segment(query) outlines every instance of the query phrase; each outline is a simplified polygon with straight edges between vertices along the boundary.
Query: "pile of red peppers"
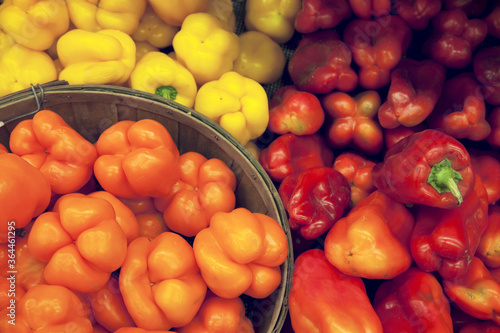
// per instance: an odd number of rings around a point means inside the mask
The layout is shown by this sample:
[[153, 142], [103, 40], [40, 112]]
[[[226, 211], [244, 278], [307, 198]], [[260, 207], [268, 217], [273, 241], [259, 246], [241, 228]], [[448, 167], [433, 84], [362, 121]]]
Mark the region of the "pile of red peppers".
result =
[[465, 333], [500, 332], [500, 2], [483, 0], [304, 0], [295, 21], [295, 29], [300, 41], [288, 61], [284, 85], [270, 97], [270, 119], [267, 133], [256, 142], [261, 148], [259, 161], [274, 183], [286, 209], [293, 240], [295, 263], [289, 302], [289, 314], [282, 332], [452, 332]]

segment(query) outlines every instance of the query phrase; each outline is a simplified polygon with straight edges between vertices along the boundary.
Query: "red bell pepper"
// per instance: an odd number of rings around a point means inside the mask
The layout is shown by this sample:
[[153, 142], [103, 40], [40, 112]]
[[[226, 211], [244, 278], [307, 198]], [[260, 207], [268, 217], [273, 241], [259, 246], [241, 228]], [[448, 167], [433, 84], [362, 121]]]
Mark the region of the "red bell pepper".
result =
[[384, 143], [386, 148], [389, 149], [395, 144], [402, 139], [410, 135], [427, 129], [427, 127], [424, 123], [420, 123], [419, 125], [408, 127], [401, 125], [395, 128], [391, 129], [383, 128]]
[[323, 251], [318, 249], [311, 249], [298, 256], [295, 262], [292, 284], [288, 301], [291, 321], [294, 332], [299, 333], [322, 332], [379, 333], [383, 332], [381, 323], [371, 304], [366, 292], [366, 288], [361, 278], [343, 274], [328, 262]]
[[488, 0], [443, 0], [444, 4], [444, 9], [448, 10], [451, 9], [456, 9], [458, 8], [464, 10], [466, 14], [470, 17], [474, 17], [481, 16], [488, 4]]
[[413, 267], [391, 280], [382, 283], [376, 291], [373, 302], [374, 308], [381, 320], [385, 332], [399, 332], [416, 333], [420, 332], [435, 333], [453, 332], [452, 321], [449, 302], [445, 295], [442, 287], [438, 280], [432, 274], [424, 272], [416, 267]]
[[289, 215], [288, 222], [292, 230], [300, 229], [300, 235], [306, 239], [313, 239], [320, 236], [331, 228], [342, 216], [344, 211], [349, 205], [351, 198], [350, 187], [346, 178], [339, 172], [330, 167], [314, 167], [306, 170], [299, 174], [294, 174], [285, 178], [281, 183], [278, 190], [284, 206]]
[[349, 3], [355, 15], [359, 17], [364, 19], [368, 19], [372, 17], [372, 16], [379, 17], [383, 16], [388, 15], [391, 9], [391, 0], [349, 0]]
[[315, 167], [331, 166], [334, 160], [334, 153], [321, 134], [316, 134], [300, 136], [291, 133], [280, 136], [275, 139], [265, 148], [259, 153], [259, 161], [263, 168], [273, 181], [280, 182], [289, 175], [296, 173], [300, 173], [310, 168]]
[[466, 274], [469, 269], [469, 265], [478, 247], [480, 240], [488, 225], [488, 205], [486, 191], [480, 179], [477, 175], [473, 192], [467, 198], [459, 207], [452, 209], [445, 209], [420, 205], [416, 213], [416, 223], [411, 238], [411, 252], [414, 260], [418, 267], [427, 272], [437, 271], [445, 279], [454, 279]]
[[396, 0], [394, 6], [398, 14], [412, 29], [417, 30], [424, 30], [428, 25], [431, 19], [437, 15], [441, 11], [442, 5], [442, 0]]
[[472, 60], [472, 53], [485, 38], [487, 34], [487, 26], [485, 21], [481, 19], [469, 19], [463, 9], [451, 9], [439, 12], [432, 22], [433, 30], [430, 37], [424, 42], [422, 50], [424, 54], [447, 67], [459, 69], [467, 66]]
[[495, 107], [490, 113], [487, 117], [487, 120], [491, 127], [491, 132], [487, 138], [486, 139], [486, 140], [489, 144], [495, 148], [500, 148], [500, 107]]
[[299, 90], [306, 91], [315, 94], [324, 94], [330, 92], [335, 89], [346, 92], [351, 91], [358, 85], [358, 76], [351, 66], [352, 56], [351, 51], [347, 45], [339, 39], [338, 34], [331, 29], [327, 29], [304, 35], [290, 59], [288, 63], [288, 72], [293, 83]]
[[359, 72], [359, 85], [366, 89], [378, 89], [387, 85], [390, 83], [390, 72], [397, 65], [409, 46], [412, 36], [412, 32], [410, 28], [403, 19], [396, 15], [390, 15], [375, 19], [357, 19], [350, 22], [344, 30], [343, 40], [351, 49], [354, 62], [360, 67]]
[[488, 30], [488, 34], [494, 37], [499, 38], [500, 38], [500, 3], [498, 3], [484, 19], [487, 24]]
[[383, 144], [383, 134], [382, 129], [376, 119], [377, 112], [381, 104], [381, 100], [377, 91], [373, 90], [364, 91], [352, 97], [347, 93], [335, 91], [325, 95], [321, 99], [322, 104], [327, 116], [327, 142], [334, 148], [344, 148], [350, 146], [356, 147], [368, 154], [376, 154], [381, 151]]
[[481, 259], [484, 264], [489, 268], [500, 268], [500, 205], [496, 204], [497, 205], [490, 205], [488, 211], [488, 226], [481, 238], [476, 252], [476, 256]]
[[473, 70], [477, 80], [481, 83], [481, 87], [485, 101], [492, 105], [500, 105], [500, 46], [493, 46], [479, 49], [473, 58]]
[[437, 129], [458, 139], [466, 138], [475, 141], [480, 141], [485, 139], [491, 132], [491, 128], [485, 118], [486, 114], [486, 108], [480, 86], [473, 73], [467, 72], [458, 75], [446, 81], [443, 87], [443, 91], [432, 113], [428, 116], [427, 120], [429, 127]]
[[488, 202], [490, 205], [495, 203], [500, 200], [500, 152], [490, 151], [481, 151], [473, 149], [469, 149], [469, 151], [471, 162], [475, 172], [480, 176], [488, 196]]
[[462, 143], [450, 136], [437, 130], [428, 129], [408, 136], [394, 145], [386, 152], [384, 160], [376, 165], [372, 170], [372, 180], [377, 188], [397, 200], [406, 204], [418, 204], [449, 209], [457, 207], [466, 199], [473, 190], [475, 177], [470, 161], [470, 155]]
[[291, 85], [285, 85], [278, 89], [273, 95], [269, 102], [269, 119], [268, 128], [272, 133], [281, 134], [292, 133], [298, 135], [307, 135], [316, 133], [322, 127], [325, 117], [325, 113], [317, 96], [311, 93], [297, 90], [295, 86]]
[[378, 119], [382, 127], [387, 128], [394, 128], [400, 125], [408, 127], [416, 126], [424, 121], [433, 110], [435, 105], [439, 99], [446, 77], [446, 70], [444, 66], [432, 60], [428, 59], [418, 61], [411, 59], [402, 59], [396, 67], [391, 73], [391, 82], [386, 100], [380, 107], [378, 111]]
[[350, 17], [352, 13], [350, 6], [345, 0], [303, 0], [301, 10], [297, 13], [294, 24], [296, 31], [303, 34], [311, 33], [321, 29], [329, 29], [337, 26], [342, 21]]

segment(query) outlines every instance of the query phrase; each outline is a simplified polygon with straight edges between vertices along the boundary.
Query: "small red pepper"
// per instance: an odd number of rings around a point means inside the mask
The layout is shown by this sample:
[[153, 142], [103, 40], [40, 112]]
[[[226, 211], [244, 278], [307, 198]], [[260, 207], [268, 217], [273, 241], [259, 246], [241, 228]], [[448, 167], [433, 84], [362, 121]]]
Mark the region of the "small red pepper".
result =
[[329, 29], [337, 26], [342, 21], [350, 17], [352, 13], [350, 6], [345, 0], [303, 0], [301, 10], [297, 13], [294, 24], [295, 26], [295, 30], [300, 33], [305, 34], [311, 33], [321, 29]]
[[368, 19], [372, 17], [372, 16], [379, 17], [383, 16], [388, 15], [391, 9], [391, 0], [348, 0], [353, 12], [356, 16], [364, 19]]
[[294, 174], [287, 177], [283, 180], [279, 187], [279, 194], [282, 200], [283, 204], [289, 215], [288, 222], [292, 230], [300, 229], [300, 235], [306, 239], [313, 239], [320, 236], [331, 228], [342, 216], [344, 211], [349, 205], [351, 198], [350, 187], [346, 178], [339, 172], [330, 167], [315, 167], [306, 170], [299, 174]]
[[450, 136], [437, 130], [428, 129], [410, 135], [393, 145], [386, 153], [384, 160], [376, 165], [372, 170], [372, 180], [377, 188], [397, 200], [406, 204], [418, 204], [449, 209], [457, 207], [466, 199], [473, 190], [475, 177], [470, 161], [470, 155], [462, 143]]
[[495, 107], [490, 113], [487, 117], [487, 120], [491, 127], [491, 132], [486, 139], [486, 140], [489, 144], [495, 148], [500, 148], [500, 107]]
[[395, 3], [395, 8], [398, 14], [412, 29], [417, 30], [424, 30], [428, 25], [431, 19], [437, 15], [441, 11], [442, 5], [442, 1], [438, 0], [397, 0]]
[[488, 211], [488, 226], [486, 230], [483, 234], [481, 238], [476, 252], [476, 256], [481, 259], [484, 264], [489, 268], [500, 268], [500, 204], [490, 205]]
[[490, 205], [495, 203], [500, 200], [500, 152], [490, 151], [481, 151], [473, 149], [468, 149], [470, 155], [472, 167], [476, 173], [480, 176], [488, 196], [488, 202]]
[[492, 46], [479, 49], [473, 58], [473, 70], [476, 78], [481, 85], [483, 95], [486, 102], [492, 105], [500, 105], [500, 46]]
[[389, 149], [395, 144], [402, 139], [410, 135], [427, 129], [427, 127], [424, 123], [420, 123], [420, 124], [412, 127], [408, 127], [401, 125], [395, 128], [391, 129], [383, 128], [384, 143], [386, 148]]
[[488, 34], [494, 37], [499, 38], [500, 38], [500, 3], [498, 3], [484, 19], [487, 24], [488, 30]]
[[446, 70], [444, 66], [432, 60], [428, 59], [418, 61], [411, 59], [402, 59], [396, 67], [391, 73], [391, 82], [386, 100], [381, 106], [378, 111], [378, 119], [382, 127], [387, 128], [394, 128], [400, 125], [408, 127], [416, 126], [424, 121], [433, 110], [435, 105], [439, 99], [446, 77]]

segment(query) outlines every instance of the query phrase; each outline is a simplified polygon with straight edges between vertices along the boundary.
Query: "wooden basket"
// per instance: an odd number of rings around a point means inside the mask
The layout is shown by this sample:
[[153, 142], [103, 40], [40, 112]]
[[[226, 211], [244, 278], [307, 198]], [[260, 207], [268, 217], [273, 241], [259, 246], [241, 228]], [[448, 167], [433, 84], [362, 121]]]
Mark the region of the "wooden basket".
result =
[[218, 158], [225, 162], [235, 174], [237, 179], [236, 206], [246, 208], [253, 212], [263, 213], [277, 220], [286, 232], [288, 238], [289, 248], [288, 258], [282, 266], [282, 282], [278, 289], [268, 298], [260, 300], [245, 298], [247, 306], [247, 314], [254, 324], [255, 332], [280, 332], [288, 310], [288, 298], [293, 272], [293, 259], [292, 243], [285, 210], [274, 185], [259, 163], [246, 149], [221, 127], [198, 112], [161, 97], [131, 89], [106, 85], [66, 85], [61, 80], [9, 95], [0, 99], [0, 143], [8, 147], [10, 133], [20, 120], [29, 119], [38, 109], [49, 109], [59, 114], [70, 125], [89, 141], [95, 142], [104, 130], [120, 120], [138, 120], [146, 118], [157, 120], [165, 126], [177, 145], [181, 154], [188, 151], [196, 151], [208, 158]]

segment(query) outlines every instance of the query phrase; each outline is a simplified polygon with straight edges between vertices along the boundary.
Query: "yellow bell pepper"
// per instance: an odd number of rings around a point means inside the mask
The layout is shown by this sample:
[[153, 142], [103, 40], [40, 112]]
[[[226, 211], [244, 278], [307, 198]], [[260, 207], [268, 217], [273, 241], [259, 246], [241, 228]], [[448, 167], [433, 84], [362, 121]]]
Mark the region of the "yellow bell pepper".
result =
[[250, 140], [255, 139], [262, 135], [267, 127], [269, 120], [268, 98], [264, 89], [259, 83], [236, 72], [233, 71], [223, 74], [219, 80], [211, 81], [205, 84], [199, 88], [195, 101], [194, 109], [217, 123], [228, 132], [243, 145], [246, 145]]
[[140, 20], [145, 11], [147, 4], [147, 0], [122, 0], [118, 1], [114, 0], [66, 0], [70, 18], [76, 28], [94, 32], [105, 29], [116, 29], [130, 35], [137, 30]]
[[149, 52], [142, 57], [137, 63], [130, 77], [129, 84], [131, 88], [151, 93], [167, 98], [192, 109], [197, 91], [196, 83], [191, 73], [177, 61], [170, 58], [167, 54], [160, 52]]
[[269, 84], [274, 82], [281, 78], [283, 74], [286, 62], [285, 54], [279, 44], [263, 33], [258, 31], [248, 31], [239, 35], [239, 45], [240, 51], [238, 56], [234, 63], [233, 70], [262, 84]]
[[137, 62], [146, 54], [150, 52], [155, 52], [160, 50], [146, 41], [138, 42], [137, 41], [135, 42], [136, 46], [136, 62]]
[[106, 29], [95, 32], [86, 31], [81, 29], [75, 29], [69, 31], [58, 39], [57, 46], [57, 51], [58, 57], [64, 68], [59, 75], [59, 79], [68, 81], [69, 84], [112, 84], [119, 85], [124, 83], [128, 80], [136, 62], [136, 47], [134, 42], [129, 35], [119, 30], [110, 29]]
[[209, 0], [207, 7], [206, 12], [213, 15], [218, 18], [221, 22], [223, 27], [227, 30], [232, 32], [236, 32], [236, 16], [234, 12], [232, 0]]
[[245, 15], [244, 19], [247, 30], [256, 30], [264, 33], [280, 44], [285, 43], [291, 39], [295, 31], [295, 25], [294, 27], [295, 18], [302, 6], [302, 0], [246, 0]]
[[12, 37], [1, 30], [0, 31], [0, 55], [4, 53], [12, 46], [16, 44]]
[[173, 47], [178, 61], [192, 73], [198, 85], [201, 85], [207, 82], [219, 79], [221, 75], [232, 70], [234, 61], [237, 57], [239, 52], [239, 39], [237, 35], [224, 29], [221, 22], [213, 15], [206, 13], [195, 13], [189, 15], [184, 21], [179, 32], [175, 36], [173, 42]]
[[53, 44], [56, 39], [68, 30], [70, 22], [66, 2], [59, 0], [4, 0], [0, 7], [0, 29], [9, 35], [18, 43], [31, 49], [41, 51], [48, 49]]
[[248, 141], [248, 142], [245, 146], [245, 147], [249, 152], [257, 161], [259, 160], [259, 156], [261, 152], [261, 150], [257, 144], [256, 145], [255, 140], [250, 140], [252, 141]]
[[149, 4], [153, 7], [154, 10], [163, 21], [170, 25], [176, 26], [180, 27], [186, 17], [193, 13], [202, 12], [206, 10], [209, 0], [148, 0]]
[[137, 42], [141, 42], [146, 41], [155, 47], [161, 49], [172, 45], [172, 41], [175, 35], [179, 31], [179, 27], [170, 25], [164, 22], [154, 11], [151, 6], [147, 6], [146, 10], [140, 21], [137, 30], [130, 36]]

